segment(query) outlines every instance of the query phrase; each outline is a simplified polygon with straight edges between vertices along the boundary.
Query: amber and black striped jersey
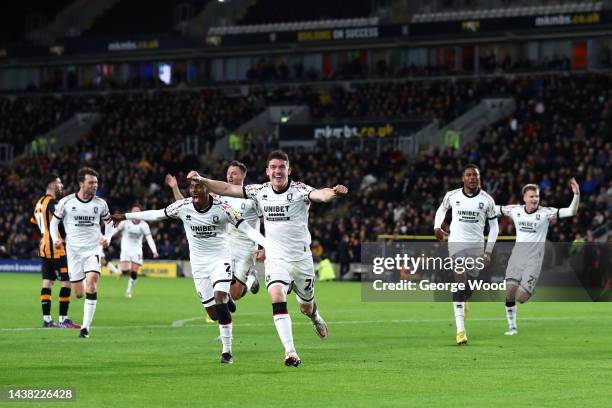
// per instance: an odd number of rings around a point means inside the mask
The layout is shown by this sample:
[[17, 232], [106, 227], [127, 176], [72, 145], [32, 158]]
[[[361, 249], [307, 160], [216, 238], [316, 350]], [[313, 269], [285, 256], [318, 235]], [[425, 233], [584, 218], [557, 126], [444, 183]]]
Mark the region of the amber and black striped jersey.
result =
[[[45, 195], [38, 200], [34, 209], [34, 215], [30, 221], [38, 226], [41, 234], [39, 249], [39, 256], [42, 258], [57, 259], [66, 255], [64, 245], [59, 249], [54, 248], [52, 239], [50, 233], [50, 222], [55, 209], [56, 201], [51, 195]], [[64, 239], [65, 233], [63, 230], [63, 225], [60, 224], [60, 234]]]

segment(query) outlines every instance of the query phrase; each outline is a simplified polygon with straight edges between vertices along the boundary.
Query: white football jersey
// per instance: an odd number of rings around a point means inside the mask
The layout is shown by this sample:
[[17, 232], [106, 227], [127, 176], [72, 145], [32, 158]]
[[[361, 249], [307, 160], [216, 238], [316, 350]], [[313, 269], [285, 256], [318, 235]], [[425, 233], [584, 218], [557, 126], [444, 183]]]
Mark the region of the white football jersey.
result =
[[238, 211], [233, 209], [229, 203], [222, 199], [218, 199], [211, 196], [209, 206], [204, 210], [199, 210], [195, 208], [192, 197], [177, 201], [164, 209], [165, 215], [170, 218], [182, 220], [188, 241], [190, 252], [190, 261], [193, 267], [204, 267], [225, 256], [229, 263], [229, 246], [227, 230], [227, 225], [231, 224], [237, 227], [243, 220]]
[[550, 221], [551, 220], [559, 217], [559, 211], [557, 208], [549, 207], [538, 207], [533, 213], [528, 213], [523, 205], [508, 205], [506, 206], [498, 206], [499, 210], [498, 213], [509, 217], [513, 220], [516, 232], [516, 242], [545, 242]]
[[[253, 228], [257, 231], [259, 231], [260, 225], [259, 217], [262, 215], [256, 201], [248, 199], [244, 199], [232, 197], [227, 197], [224, 196], [220, 199], [227, 201], [232, 208], [240, 212], [242, 218]], [[257, 244], [251, 240], [241, 231], [231, 224], [228, 224], [228, 234], [230, 241], [230, 245], [232, 252], [253, 252], [257, 250]]]
[[474, 196], [467, 196], [463, 191], [463, 187], [449, 192], [443, 198], [442, 206], [444, 210], [452, 209], [452, 219], [450, 227], [449, 242], [474, 243], [484, 242], [484, 231], [487, 220], [496, 218], [495, 205], [493, 198], [481, 189]]
[[95, 196], [87, 201], [82, 201], [75, 192], [61, 199], [55, 209], [54, 216], [62, 220], [66, 233], [66, 248], [72, 252], [77, 251], [82, 253], [93, 252], [101, 253], [101, 248], [100, 241], [102, 237], [101, 229], [100, 225], [101, 221], [108, 221], [110, 217], [108, 205], [102, 198]]
[[544, 257], [545, 249], [545, 242], [550, 220], [558, 218], [559, 210], [551, 207], [538, 207], [533, 213], [528, 213], [523, 205], [510, 205], [506, 206], [498, 206], [498, 213], [508, 216], [513, 220], [516, 232], [516, 240], [509, 263], [509, 267], [527, 267], [524, 265], [532, 265], [539, 271]]
[[308, 228], [308, 218], [310, 205], [309, 194], [314, 188], [303, 183], [290, 181], [286, 189], [280, 192], [275, 192], [270, 182], [262, 184], [252, 184], [244, 187], [244, 197], [256, 201], [263, 214], [265, 222], [265, 235], [278, 245], [266, 250], [266, 258], [292, 260], [301, 260], [312, 256], [310, 251], [311, 237]]
[[152, 234], [149, 225], [144, 221], [140, 221], [136, 223], [132, 220], [127, 220], [121, 222], [118, 226], [116, 231], [122, 233], [121, 246], [122, 250], [126, 250], [130, 251], [134, 250], [141, 249], [142, 245], [142, 241], [144, 237]]

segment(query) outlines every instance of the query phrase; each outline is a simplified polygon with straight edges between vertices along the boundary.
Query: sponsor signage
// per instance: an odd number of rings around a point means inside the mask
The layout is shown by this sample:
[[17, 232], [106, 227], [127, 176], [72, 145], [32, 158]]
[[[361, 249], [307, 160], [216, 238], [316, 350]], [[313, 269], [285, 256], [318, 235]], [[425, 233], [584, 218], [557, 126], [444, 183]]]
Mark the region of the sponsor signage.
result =
[[400, 121], [352, 122], [340, 122], [325, 124], [288, 124], [279, 126], [279, 140], [284, 141], [331, 139], [353, 139], [357, 138], [368, 139], [375, 139], [388, 138], [398, 136], [405, 136], [421, 129], [427, 122], [422, 120], [416, 120], [412, 121]]
[[[178, 274], [177, 273], [177, 262], [173, 261], [144, 261], [139, 271], [139, 275], [144, 275], [149, 277], [172, 278], [176, 278]], [[101, 271], [102, 275], [111, 275], [111, 274], [107, 267], [103, 267]], [[117, 260], [112, 260], [117, 265], [115, 266], [119, 266]]]
[[2, 259], [0, 262], [0, 273], [41, 273], [42, 269], [42, 261], [39, 259]]

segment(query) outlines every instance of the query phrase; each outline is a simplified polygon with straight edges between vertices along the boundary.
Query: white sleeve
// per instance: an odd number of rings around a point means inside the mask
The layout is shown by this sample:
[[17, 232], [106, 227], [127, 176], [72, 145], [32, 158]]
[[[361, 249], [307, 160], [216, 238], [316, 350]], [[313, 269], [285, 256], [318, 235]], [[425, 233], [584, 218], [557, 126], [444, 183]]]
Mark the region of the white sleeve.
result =
[[112, 220], [110, 217], [105, 220], [105, 232], [103, 238], [110, 244], [112, 237], [114, 234], [114, 228]]
[[60, 219], [54, 215], [50, 223], [50, 232], [51, 238], [53, 242], [57, 242], [61, 240], [59, 232], [59, 227]]
[[449, 193], [446, 193], [446, 194], [442, 202], [436, 212], [435, 217], [434, 225], [434, 229], [441, 228], [443, 222], [447, 212], [450, 207]]
[[558, 213], [558, 217], [560, 218], [564, 218], [571, 217], [577, 214], [579, 203], [579, 196], [578, 194], [574, 194], [572, 201], [569, 207], [565, 208], [559, 209]]
[[155, 221], [163, 220], [170, 217], [166, 215], [166, 210], [165, 209], [161, 210], [152, 210], [130, 213], [125, 214], [127, 220]]
[[493, 218], [488, 220], [489, 224], [489, 231], [486, 248], [485, 252], [490, 253], [492, 253], [493, 249], [499, 233], [499, 226], [497, 218]]
[[113, 236], [120, 232], [124, 229], [125, 221], [121, 221], [116, 228], [115, 228], [113, 232]]
[[62, 220], [65, 215], [65, 204], [67, 200], [67, 197], [64, 197], [64, 198], [60, 200], [56, 206], [53, 214], [54, 218], [59, 218], [57, 219]]
[[256, 200], [257, 195], [260, 190], [265, 186], [261, 184], [251, 184], [249, 185], [243, 186], [243, 190], [244, 198], [247, 199], [251, 199]]
[[145, 235], [147, 243], [152, 253], [157, 253], [157, 251], [155, 243], [151, 234]]
[[150, 249], [152, 253], [157, 253], [157, 251], [156, 246], [151, 233], [150, 228], [146, 222], [143, 222], [143, 227], [145, 234], [145, 238]]
[[262, 235], [248, 224], [248, 222], [244, 222], [242, 219], [237, 225], [237, 229], [241, 231], [251, 240], [259, 245], [263, 246], [265, 248], [269, 245], [269, 241]]
[[501, 205], [497, 205], [493, 208], [495, 208], [495, 213], [496, 217], [500, 217], [505, 216], [512, 218], [512, 212], [511, 210], [513, 206], [511, 205], [507, 205], [503, 206]]

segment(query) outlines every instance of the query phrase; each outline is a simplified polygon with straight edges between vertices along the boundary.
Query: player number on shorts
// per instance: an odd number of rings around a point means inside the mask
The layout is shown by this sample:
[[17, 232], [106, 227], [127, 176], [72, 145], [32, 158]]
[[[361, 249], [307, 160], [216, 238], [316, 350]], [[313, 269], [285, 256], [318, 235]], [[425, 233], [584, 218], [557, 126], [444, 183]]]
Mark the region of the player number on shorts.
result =
[[313, 284], [313, 279], [306, 279], [306, 283], [307, 283], [304, 289], [305, 291], [309, 291], [312, 290]]
[[226, 267], [226, 271], [228, 275], [228, 277], [231, 277], [232, 276], [231, 269], [231, 265], [228, 263], [224, 263], [224, 264]]

